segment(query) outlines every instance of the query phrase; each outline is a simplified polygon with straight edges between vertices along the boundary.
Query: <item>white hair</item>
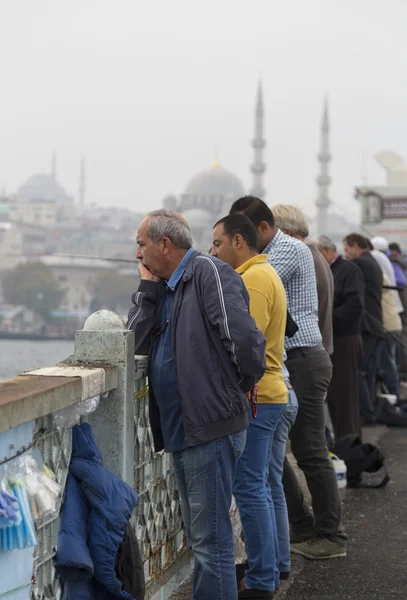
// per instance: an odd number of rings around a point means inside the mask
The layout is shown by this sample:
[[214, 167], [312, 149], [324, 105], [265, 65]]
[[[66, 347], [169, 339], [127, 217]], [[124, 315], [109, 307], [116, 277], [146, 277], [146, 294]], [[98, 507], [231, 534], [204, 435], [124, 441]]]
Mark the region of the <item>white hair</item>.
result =
[[319, 250], [321, 251], [327, 248], [328, 249], [336, 253], [337, 249], [337, 248], [335, 244], [332, 240], [332, 239], [327, 236], [323, 235], [322, 235], [315, 237], [315, 242]]
[[272, 211], [277, 227], [283, 230], [289, 230], [305, 239], [309, 234], [309, 228], [304, 213], [299, 209], [292, 205], [279, 204], [272, 206]]
[[149, 228], [149, 232], [148, 234], [151, 240], [156, 244], [164, 237], [168, 237], [176, 248], [187, 249], [192, 248], [192, 234], [188, 224], [184, 218], [178, 213], [172, 210], [163, 208], [149, 212], [147, 216], [150, 217]]

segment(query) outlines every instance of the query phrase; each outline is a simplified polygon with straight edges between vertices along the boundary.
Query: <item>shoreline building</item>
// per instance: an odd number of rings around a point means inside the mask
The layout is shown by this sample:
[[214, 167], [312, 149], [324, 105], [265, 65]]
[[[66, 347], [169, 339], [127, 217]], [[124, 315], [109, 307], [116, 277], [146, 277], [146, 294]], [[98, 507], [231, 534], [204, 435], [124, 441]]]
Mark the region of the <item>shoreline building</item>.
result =
[[361, 221], [365, 233], [371, 236], [382, 236], [390, 242], [398, 242], [403, 248], [407, 250], [407, 164], [401, 156], [391, 151], [381, 151], [373, 157], [386, 170], [386, 183], [381, 185], [363, 185], [355, 188], [355, 196], [361, 203]]

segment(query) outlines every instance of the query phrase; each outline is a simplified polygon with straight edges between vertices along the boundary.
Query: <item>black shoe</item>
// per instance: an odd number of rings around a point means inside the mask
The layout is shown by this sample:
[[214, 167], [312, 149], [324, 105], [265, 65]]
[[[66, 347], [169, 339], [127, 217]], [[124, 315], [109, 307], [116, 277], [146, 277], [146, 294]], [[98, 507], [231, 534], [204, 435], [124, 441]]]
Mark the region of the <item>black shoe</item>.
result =
[[238, 592], [238, 598], [239, 600], [243, 599], [260, 600], [266, 599], [267, 600], [274, 598], [276, 592], [270, 591], [251, 589], [245, 589]]
[[287, 580], [288, 580], [290, 575], [290, 571], [286, 571], [282, 572], [280, 570], [280, 581]]
[[248, 569], [248, 562], [246, 561], [247, 562], [237, 564], [235, 565], [236, 571], [236, 576], [238, 587], [239, 585], [241, 580], [244, 578], [246, 570]]

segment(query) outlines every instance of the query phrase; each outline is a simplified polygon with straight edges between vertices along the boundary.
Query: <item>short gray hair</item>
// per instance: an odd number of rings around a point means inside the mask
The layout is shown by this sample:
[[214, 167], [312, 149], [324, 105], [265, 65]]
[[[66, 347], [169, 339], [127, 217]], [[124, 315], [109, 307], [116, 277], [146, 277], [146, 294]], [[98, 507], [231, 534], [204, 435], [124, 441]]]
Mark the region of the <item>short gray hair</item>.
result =
[[309, 230], [306, 218], [303, 212], [298, 207], [291, 205], [279, 204], [273, 206], [271, 208], [277, 227], [283, 230], [285, 229], [291, 231], [295, 234], [307, 239], [309, 234]]
[[163, 237], [168, 237], [176, 248], [187, 249], [192, 248], [192, 234], [188, 224], [184, 218], [177, 212], [164, 208], [149, 212], [146, 216], [150, 217], [149, 228], [149, 232], [148, 234], [153, 243], [157, 244]]
[[327, 236], [323, 235], [322, 235], [315, 237], [315, 242], [319, 250], [321, 251], [327, 248], [335, 253], [337, 250], [336, 244], [334, 243], [332, 239]]

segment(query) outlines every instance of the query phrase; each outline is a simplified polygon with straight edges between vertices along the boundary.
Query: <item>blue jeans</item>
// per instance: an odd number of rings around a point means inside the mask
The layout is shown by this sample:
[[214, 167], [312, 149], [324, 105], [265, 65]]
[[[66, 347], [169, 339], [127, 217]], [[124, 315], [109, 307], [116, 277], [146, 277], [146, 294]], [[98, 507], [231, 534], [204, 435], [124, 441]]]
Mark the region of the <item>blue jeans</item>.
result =
[[238, 463], [233, 491], [239, 511], [245, 538], [249, 567], [244, 579], [246, 586], [253, 589], [270, 591], [274, 591], [279, 584], [279, 572], [277, 568], [278, 550], [277, 530], [270, 488], [268, 483], [270, 458], [272, 450], [273, 438], [278, 422], [285, 408], [286, 404], [259, 404], [256, 420], [249, 414], [249, 425], [245, 449]]
[[298, 410], [298, 402], [295, 392], [292, 388], [289, 392], [288, 402], [283, 413], [278, 422], [273, 441], [269, 474], [269, 481], [276, 522], [278, 538], [279, 558], [278, 566], [279, 572], [286, 572], [290, 570], [291, 563], [290, 554], [290, 541], [289, 524], [286, 500], [282, 481], [284, 461], [286, 450], [286, 444], [289, 432], [296, 418]]
[[232, 498], [232, 487], [235, 476], [237, 462], [244, 449], [246, 441], [246, 430], [239, 432], [205, 444], [172, 453], [174, 469], [181, 499], [182, 513], [187, 534], [188, 543], [195, 555], [193, 600], [237, 600], [237, 589], [234, 554], [233, 533], [229, 512]]

